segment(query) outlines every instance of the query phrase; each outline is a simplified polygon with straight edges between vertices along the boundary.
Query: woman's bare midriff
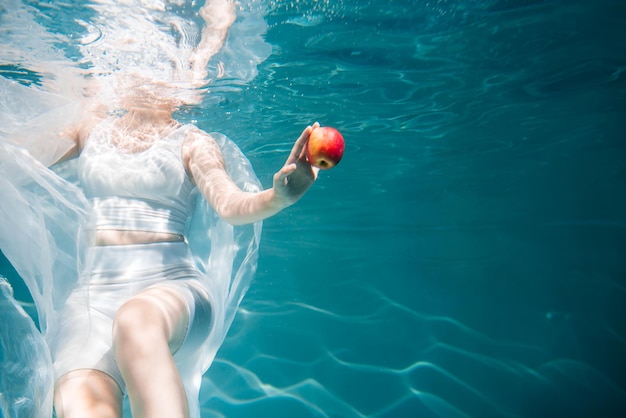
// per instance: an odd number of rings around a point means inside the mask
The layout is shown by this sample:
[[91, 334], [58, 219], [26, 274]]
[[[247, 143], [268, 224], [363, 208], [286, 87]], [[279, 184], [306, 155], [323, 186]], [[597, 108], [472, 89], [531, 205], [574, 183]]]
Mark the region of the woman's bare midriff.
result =
[[185, 240], [184, 236], [179, 234], [143, 231], [111, 230], [97, 230], [95, 240], [96, 246], [123, 245], [129, 245], [144, 244], [164, 242], [181, 242]]

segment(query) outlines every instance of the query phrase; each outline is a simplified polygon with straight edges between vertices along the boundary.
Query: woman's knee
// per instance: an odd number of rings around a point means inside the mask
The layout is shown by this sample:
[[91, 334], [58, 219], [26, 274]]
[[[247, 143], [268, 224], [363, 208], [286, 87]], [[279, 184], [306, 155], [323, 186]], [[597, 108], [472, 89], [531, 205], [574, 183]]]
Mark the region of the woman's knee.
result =
[[166, 331], [159, 311], [152, 303], [141, 299], [132, 299], [120, 307], [114, 318], [113, 327], [113, 343], [117, 352], [120, 346], [135, 350], [144, 346], [148, 347], [153, 344], [163, 341], [167, 341]]
[[178, 341], [184, 333], [188, 319], [187, 309], [182, 298], [174, 294], [168, 289], [151, 289], [141, 294], [136, 296], [122, 305], [116, 314], [113, 325], [113, 339], [115, 350], [122, 346], [135, 350], [149, 349], [155, 344], [163, 343], [171, 345], [172, 341]]
[[122, 391], [113, 378], [101, 371], [88, 369], [78, 369], [70, 372], [62, 376], [55, 384], [54, 405], [57, 417], [62, 418], [102, 417], [111, 418], [122, 416]]

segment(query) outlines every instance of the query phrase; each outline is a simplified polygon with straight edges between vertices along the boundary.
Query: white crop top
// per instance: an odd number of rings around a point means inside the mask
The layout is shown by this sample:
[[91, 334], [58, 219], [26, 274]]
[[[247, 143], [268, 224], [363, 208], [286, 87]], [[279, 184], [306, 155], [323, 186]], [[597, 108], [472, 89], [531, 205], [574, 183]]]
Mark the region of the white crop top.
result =
[[78, 176], [88, 198], [92, 199], [95, 216], [95, 228], [159, 232], [183, 234], [191, 208], [191, 193], [194, 187], [183, 166], [181, 155], [181, 145], [187, 131], [193, 125], [186, 125], [178, 128], [146, 150], [132, 153], [120, 150], [111, 143], [112, 121], [106, 120], [94, 128], [81, 153], [78, 162]]

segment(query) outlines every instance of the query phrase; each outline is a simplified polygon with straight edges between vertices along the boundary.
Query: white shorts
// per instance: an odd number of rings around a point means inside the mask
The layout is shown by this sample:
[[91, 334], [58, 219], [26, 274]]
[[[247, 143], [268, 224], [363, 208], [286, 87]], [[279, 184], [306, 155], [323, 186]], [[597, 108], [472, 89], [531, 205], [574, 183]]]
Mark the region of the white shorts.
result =
[[124, 392], [125, 385], [115, 359], [112, 344], [112, 326], [116, 313], [122, 304], [145, 289], [157, 285], [165, 285], [174, 289], [186, 299], [189, 312], [189, 321], [183, 342], [174, 354], [174, 359], [193, 357], [208, 336], [212, 325], [211, 299], [202, 285], [201, 274], [193, 263], [187, 244], [183, 242], [165, 242], [136, 245], [102, 246], [91, 248], [87, 260], [91, 271], [87, 277], [81, 278], [82, 285], [74, 289], [69, 296], [60, 314], [58, 330], [52, 339], [51, 350], [56, 379], [71, 371], [81, 369], [95, 369], [110, 375]]

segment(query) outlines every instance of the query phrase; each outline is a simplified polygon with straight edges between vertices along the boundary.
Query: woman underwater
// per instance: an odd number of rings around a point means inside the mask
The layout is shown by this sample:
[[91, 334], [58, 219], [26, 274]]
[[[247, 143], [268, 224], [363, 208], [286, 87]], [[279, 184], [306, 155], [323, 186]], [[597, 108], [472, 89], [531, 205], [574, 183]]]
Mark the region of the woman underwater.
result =
[[[205, 23], [200, 39], [174, 80], [156, 80], [132, 71], [92, 79], [81, 118], [62, 131], [61, 138], [73, 141], [58, 162], [73, 161], [77, 185], [86, 198], [84, 222], [79, 223], [77, 234], [88, 238], [78, 239], [75, 257], [77, 278], [61, 297], [50, 297], [53, 309], [37, 309], [48, 316], [45, 334], [54, 369], [54, 408], [59, 418], [84, 417], [122, 417], [125, 393], [134, 417], [169, 418], [198, 416], [197, 395], [200, 375], [205, 371], [228, 327], [226, 309], [235, 309], [243, 295], [225, 296], [211, 282], [211, 262], [206, 263], [207, 271], [199, 269], [189, 244], [189, 220], [194, 214], [198, 192], [220, 218], [232, 225], [251, 224], [266, 218], [295, 203], [315, 181], [318, 171], [306, 161], [304, 149], [312, 127], [307, 127], [296, 141], [283, 167], [274, 175], [272, 188], [246, 191], [230, 177], [223, 152], [224, 142], [190, 124], [183, 125], [174, 119], [173, 113], [182, 106], [199, 103], [197, 87], [205, 84], [207, 62], [220, 50], [235, 19], [234, 6], [226, 0], [208, 1], [198, 12]], [[100, 93], [107, 82], [114, 87], [117, 106], [112, 110]], [[37, 168], [47, 183], [56, 182], [53, 171]], [[3, 249], [9, 258], [16, 252], [4, 239]], [[44, 289], [47, 283], [28, 287]], [[211, 238], [211, 232], [204, 234], [205, 241]], [[51, 273], [56, 281], [61, 272]], [[74, 186], [61, 184], [69, 190]]]
[[[242, 192], [227, 174], [220, 149], [211, 136], [192, 126], [181, 126], [171, 117], [174, 107], [152, 98], [135, 102], [122, 117], [105, 119], [87, 131], [80, 129], [76, 137], [80, 183], [93, 204], [92, 218], [95, 223], [95, 246], [90, 251], [92, 270], [85, 286], [73, 289], [61, 314], [57, 348], [52, 353], [57, 376], [55, 406], [58, 417], [119, 416], [122, 394], [127, 389], [134, 417], [188, 417], [186, 396], [172, 354], [190, 356], [209, 335], [211, 321], [211, 295], [204, 289], [185, 242], [184, 229], [189, 213], [193, 187], [197, 188], [221, 218], [233, 224], [251, 223], [264, 219], [293, 204], [314, 181], [315, 173], [302, 152], [311, 128], [307, 128], [296, 142], [286, 164], [274, 177], [273, 187], [258, 193]], [[90, 314], [85, 317], [82, 304], [89, 305]], [[141, 167], [141, 177], [133, 174], [137, 167]]]

